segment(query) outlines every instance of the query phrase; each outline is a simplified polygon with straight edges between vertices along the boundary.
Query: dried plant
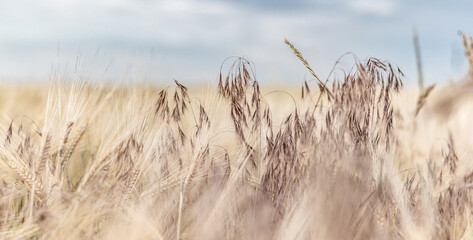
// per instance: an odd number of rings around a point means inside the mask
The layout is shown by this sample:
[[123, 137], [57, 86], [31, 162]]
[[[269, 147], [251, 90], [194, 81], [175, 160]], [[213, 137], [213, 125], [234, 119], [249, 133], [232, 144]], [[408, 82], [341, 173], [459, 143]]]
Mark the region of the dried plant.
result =
[[472, 78], [473, 76], [473, 37], [471, 36], [467, 37], [464, 33], [462, 36], [462, 39], [464, 47], [465, 55], [469, 64], [469, 73]]
[[432, 91], [435, 87], [435, 84], [433, 84], [422, 91], [418, 98], [418, 99], [415, 112], [415, 116], [417, 116], [424, 105], [425, 105], [426, 101], [427, 98]]
[[[33, 94], [24, 89], [17, 89], [16, 97], [0, 98], [0, 106], [3, 116], [14, 116], [7, 104], [16, 103], [16, 111], [34, 112], [31, 123], [20, 122], [15, 118], [0, 120], [0, 129], [5, 137], [0, 149], [0, 239], [320, 239], [469, 239], [472, 235], [472, 204], [473, 172], [468, 153], [472, 141], [465, 133], [469, 126], [470, 111], [448, 115], [448, 121], [439, 123], [428, 114], [418, 113], [435, 107], [436, 94], [448, 89], [431, 86], [416, 97], [402, 88], [403, 73], [390, 63], [374, 58], [355, 62], [354, 67], [340, 78], [332, 77], [323, 83], [291, 42], [285, 41], [316, 79], [319, 87], [311, 88], [310, 82], [304, 82], [301, 88], [266, 92], [257, 80], [253, 64], [245, 58], [229, 58], [221, 67], [217, 87], [202, 95], [175, 79], [173, 86], [162, 88], [139, 85], [113, 88], [82, 82], [52, 84], [47, 91], [38, 87]], [[44, 103], [25, 95], [46, 96]], [[458, 105], [468, 105], [466, 101], [456, 100]], [[415, 109], [415, 121], [409, 119]], [[465, 36], [465, 49], [470, 45]]]

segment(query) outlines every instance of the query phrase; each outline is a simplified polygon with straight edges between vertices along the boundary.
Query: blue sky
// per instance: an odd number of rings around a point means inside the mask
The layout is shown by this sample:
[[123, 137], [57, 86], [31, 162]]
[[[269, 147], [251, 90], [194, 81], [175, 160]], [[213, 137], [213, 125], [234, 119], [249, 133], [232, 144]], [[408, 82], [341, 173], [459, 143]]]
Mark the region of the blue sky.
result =
[[[92, 77], [114, 79], [150, 79], [159, 83], [168, 83], [174, 78], [186, 83], [212, 82], [216, 80], [221, 63], [229, 56], [243, 56], [254, 62], [258, 79], [265, 83], [298, 83], [311, 78], [303, 66], [284, 43], [284, 38], [291, 40], [301, 51], [318, 74], [322, 77], [326, 76], [337, 59], [346, 52], [353, 52], [360, 60], [372, 56], [388, 60], [397, 65], [406, 73], [406, 84], [415, 83], [417, 76], [412, 38], [413, 27], [417, 28], [420, 40], [425, 79], [428, 83], [445, 81], [450, 77], [458, 78], [464, 74], [467, 66], [458, 32], [473, 34], [473, 1], [461, 0], [450, 1], [428, 0], [316, 0], [312, 1], [298, 0], [226, 0], [221, 1], [211, 0], [86, 0], [0, 1], [0, 80], [22, 79], [47, 80], [53, 69], [70, 74], [75, 71]], [[352, 63], [347, 57], [340, 67], [349, 69]], [[79, 59], [78, 70], [74, 70]]]

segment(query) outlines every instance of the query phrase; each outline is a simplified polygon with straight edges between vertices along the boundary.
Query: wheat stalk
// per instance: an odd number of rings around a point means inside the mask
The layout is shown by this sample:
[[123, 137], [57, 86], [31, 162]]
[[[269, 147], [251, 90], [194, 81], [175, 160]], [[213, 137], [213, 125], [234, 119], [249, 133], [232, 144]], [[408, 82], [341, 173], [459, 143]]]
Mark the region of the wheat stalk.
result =
[[415, 116], [417, 116], [420, 111], [425, 104], [427, 98], [435, 87], [435, 84], [434, 84], [430, 86], [429, 87], [422, 91], [418, 98], [418, 99], [415, 112]]
[[308, 61], [304, 58], [303, 58], [302, 54], [289, 40], [285, 39], [285, 43], [291, 48], [294, 53], [300, 60], [313, 76], [317, 79], [319, 86], [321, 86], [322, 89], [327, 92], [327, 93], [331, 99], [334, 99], [334, 95], [332, 93], [320, 79], [315, 73], [308, 63]]

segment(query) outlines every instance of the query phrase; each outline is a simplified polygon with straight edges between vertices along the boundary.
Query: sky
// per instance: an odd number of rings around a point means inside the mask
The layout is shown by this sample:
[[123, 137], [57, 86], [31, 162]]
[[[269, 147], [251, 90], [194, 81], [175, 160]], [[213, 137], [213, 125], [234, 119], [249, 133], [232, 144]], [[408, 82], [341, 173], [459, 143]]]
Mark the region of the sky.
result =
[[[251, 0], [124, 0], [16, 0], [12, 1], [0, 1], [0, 81], [47, 81], [53, 73], [59, 72], [66, 76], [82, 76], [113, 81], [121, 81], [125, 79], [145, 80], [160, 83], [170, 83], [174, 78], [184, 83], [216, 83], [220, 67], [227, 57], [238, 56], [246, 58], [254, 63], [257, 79], [264, 83], [300, 83], [312, 77], [284, 43], [285, 38], [289, 39], [303, 54], [317, 74], [322, 78], [326, 77], [339, 57], [350, 51], [360, 60], [372, 57], [384, 59], [400, 67], [406, 75], [405, 84], [417, 82], [417, 73], [413, 43], [413, 28], [418, 30], [424, 75], [426, 83], [444, 82], [451, 78], [458, 79], [466, 73], [467, 66], [459, 33], [473, 34], [473, 1], [467, 0], [442, 1], [438, 0]], [[353, 64], [352, 57], [344, 57], [338, 71], [349, 70]]]

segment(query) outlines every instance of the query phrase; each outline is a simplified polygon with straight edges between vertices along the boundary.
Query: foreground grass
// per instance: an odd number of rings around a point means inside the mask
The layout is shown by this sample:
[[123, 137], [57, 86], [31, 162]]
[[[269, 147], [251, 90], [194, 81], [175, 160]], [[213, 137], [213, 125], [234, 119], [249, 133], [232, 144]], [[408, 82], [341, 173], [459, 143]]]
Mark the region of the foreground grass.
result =
[[401, 89], [402, 73], [387, 63], [374, 59], [359, 63], [350, 74], [328, 88], [319, 79], [319, 87], [306, 83], [298, 91], [262, 91], [245, 59], [236, 59], [235, 64], [221, 75], [216, 89], [196, 90], [187, 88], [179, 82], [164, 88], [139, 86], [119, 87], [101, 87], [80, 82], [52, 84], [47, 88], [4, 88], [0, 101], [1, 114], [0, 131], [3, 137], [0, 143], [0, 237], [6, 239], [471, 239], [473, 168], [470, 157], [472, 139], [470, 95], [463, 87], [439, 88], [421, 92]]

